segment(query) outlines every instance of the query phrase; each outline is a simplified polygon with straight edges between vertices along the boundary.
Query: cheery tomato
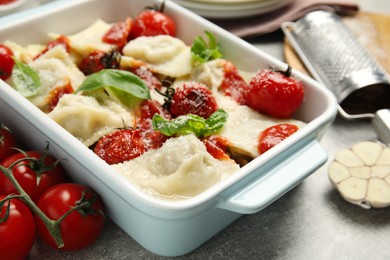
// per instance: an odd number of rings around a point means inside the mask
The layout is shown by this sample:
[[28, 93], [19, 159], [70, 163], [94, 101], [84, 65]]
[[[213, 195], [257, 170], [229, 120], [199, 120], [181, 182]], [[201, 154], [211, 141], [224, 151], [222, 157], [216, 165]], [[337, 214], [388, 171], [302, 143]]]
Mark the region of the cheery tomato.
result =
[[0, 123], [0, 161], [4, 160], [4, 159], [13, 154], [17, 152], [14, 148], [17, 148], [17, 144], [15, 138], [12, 133], [7, 127]]
[[105, 52], [100, 50], [96, 50], [94, 51], [93, 51], [83, 58], [79, 66], [79, 68], [85, 75], [89, 75], [98, 72], [103, 69], [117, 69], [119, 68], [120, 58], [121, 56], [119, 52], [115, 51]]
[[204, 84], [196, 82], [185, 82], [181, 88], [176, 89], [172, 99], [172, 103], [170, 105], [170, 111], [173, 117], [177, 117], [181, 115], [194, 114], [207, 119], [212, 114], [217, 111], [218, 107], [216, 100], [212, 93]]
[[[64, 245], [60, 250], [79, 250], [87, 247], [96, 241], [103, 230], [105, 217], [104, 214], [104, 206], [100, 198], [94, 191], [82, 185], [74, 183], [63, 183], [54, 186], [44, 192], [38, 201], [37, 205], [49, 219], [57, 220], [72, 208], [77, 207], [78, 209], [66, 216], [60, 224], [60, 228]], [[50, 246], [54, 248], [58, 248], [54, 239], [48, 231], [46, 226], [37, 215], [35, 217], [38, 233], [42, 240]]]
[[94, 153], [96, 154], [105, 161], [109, 164], [115, 164], [130, 160], [139, 156], [144, 153], [145, 149], [142, 138], [142, 133], [140, 129], [120, 129], [110, 134], [106, 135], [99, 139], [99, 140], [94, 148]]
[[298, 127], [296, 125], [288, 124], [279, 124], [270, 127], [261, 132], [259, 136], [258, 148], [258, 152], [261, 154], [265, 152], [273, 147], [297, 131], [298, 131]]
[[253, 77], [249, 84], [249, 90], [246, 96], [246, 104], [250, 107], [260, 112], [279, 118], [288, 118], [296, 111], [301, 104], [304, 98], [304, 88], [301, 82], [294, 78], [289, 76], [289, 69], [286, 73], [273, 70], [261, 70]]
[[11, 76], [13, 68], [15, 64], [15, 63], [12, 57], [14, 55], [12, 50], [8, 47], [2, 44], [0, 44], [0, 79], [5, 80], [6, 80]]
[[246, 94], [248, 90], [248, 85], [240, 74], [238, 70], [234, 64], [230, 62], [226, 62], [226, 63], [223, 68], [224, 76], [221, 84], [221, 88], [224, 94], [231, 97], [234, 100], [239, 104], [243, 105], [244, 103], [245, 105], [245, 100]]
[[222, 136], [218, 136], [212, 135], [202, 140], [202, 141], [205, 145], [208, 152], [215, 158], [221, 160], [226, 160], [230, 159], [230, 157], [227, 153], [229, 142], [227, 139]]
[[[44, 153], [33, 151], [27, 151], [26, 154], [19, 152], [8, 157], [2, 161], [1, 165], [7, 168], [13, 163], [18, 160], [28, 157], [34, 158], [34, 160], [22, 160], [14, 166], [12, 168], [13, 175], [21, 186], [33, 201], [37, 201], [41, 194], [50, 187], [57, 184], [65, 181], [65, 176], [62, 168], [51, 155], [44, 155]], [[0, 174], [0, 195], [8, 195], [12, 193], [17, 193], [17, 191], [12, 183], [8, 180], [4, 174]]]
[[67, 80], [64, 85], [53, 88], [49, 93], [48, 98], [47, 96], [48, 104], [48, 110], [49, 112], [53, 110], [57, 105], [60, 99], [63, 95], [72, 93], [75, 91], [74, 90], [71, 84], [70, 80]]
[[[22, 260], [28, 255], [34, 243], [36, 236], [36, 228], [33, 215], [30, 209], [18, 199], [12, 199], [4, 202], [0, 210], [0, 258], [10, 260]], [[0, 202], [6, 197], [0, 195]], [[9, 205], [9, 214], [6, 218], [6, 213]]]
[[141, 36], [150, 36], [165, 35], [176, 36], [176, 25], [172, 18], [163, 12], [163, 7], [159, 9], [161, 10], [149, 9], [141, 12], [135, 19], [132, 28], [130, 32], [130, 40]]
[[160, 80], [154, 75], [150, 69], [145, 66], [141, 66], [139, 67], [135, 67], [130, 69], [130, 71], [144, 81], [150, 90], [155, 90], [153, 89], [161, 90], [162, 86], [162, 84]]
[[140, 127], [133, 129], [120, 129], [99, 139], [99, 140], [92, 151], [109, 164], [116, 164], [133, 159], [141, 155], [145, 152], [152, 149], [156, 149], [162, 146], [162, 144], [169, 138], [152, 128], [151, 121], [145, 119], [140, 122]]
[[132, 26], [132, 19], [128, 18], [124, 21], [120, 21], [112, 25], [110, 29], [103, 35], [103, 42], [115, 45], [120, 49], [127, 43], [128, 37], [129, 34]]

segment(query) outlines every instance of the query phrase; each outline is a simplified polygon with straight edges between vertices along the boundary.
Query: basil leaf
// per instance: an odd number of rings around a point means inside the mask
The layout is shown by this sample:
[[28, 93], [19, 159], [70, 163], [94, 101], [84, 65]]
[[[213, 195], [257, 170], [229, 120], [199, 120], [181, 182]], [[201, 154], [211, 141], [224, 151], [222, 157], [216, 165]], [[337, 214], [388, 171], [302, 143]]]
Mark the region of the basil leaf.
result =
[[220, 109], [215, 112], [207, 119], [201, 117], [193, 114], [183, 115], [176, 118], [172, 120], [168, 120], [164, 119], [161, 115], [157, 114], [154, 115], [152, 121], [153, 128], [158, 131], [167, 136], [180, 135], [191, 134], [189, 133], [195, 134], [198, 138], [202, 138], [210, 135], [218, 131], [224, 126], [227, 121], [228, 115], [224, 110]]
[[29, 97], [33, 96], [37, 94], [41, 85], [39, 74], [32, 69], [31, 67], [24, 63], [14, 58], [15, 64], [12, 71], [12, 80], [14, 87], [19, 93], [25, 97]]
[[196, 37], [193, 42], [191, 48], [192, 58], [195, 65], [204, 63], [211, 60], [217, 59], [222, 57], [222, 54], [220, 50], [220, 47], [215, 37], [211, 32], [205, 31], [205, 33], [208, 38], [208, 45], [206, 42], [201, 36]]
[[89, 75], [86, 79], [77, 90], [76, 92], [87, 91], [91, 91], [96, 90], [101, 88], [105, 88], [109, 95], [118, 100], [126, 105], [128, 105], [134, 102], [134, 100], [141, 99], [149, 99], [151, 98], [149, 89], [145, 83], [139, 77], [132, 73], [128, 71], [112, 69], [104, 69], [96, 73]]

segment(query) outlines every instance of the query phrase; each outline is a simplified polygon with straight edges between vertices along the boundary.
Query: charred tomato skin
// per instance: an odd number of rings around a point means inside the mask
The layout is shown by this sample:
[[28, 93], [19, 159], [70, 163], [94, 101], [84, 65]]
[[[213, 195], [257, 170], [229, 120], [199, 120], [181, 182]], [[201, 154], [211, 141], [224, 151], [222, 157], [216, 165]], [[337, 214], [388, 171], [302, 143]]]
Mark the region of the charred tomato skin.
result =
[[173, 117], [177, 117], [181, 115], [193, 114], [207, 119], [212, 114], [217, 111], [218, 107], [216, 100], [212, 93], [204, 84], [196, 82], [185, 82], [182, 87], [176, 89], [172, 99], [172, 103], [170, 105], [170, 112]]

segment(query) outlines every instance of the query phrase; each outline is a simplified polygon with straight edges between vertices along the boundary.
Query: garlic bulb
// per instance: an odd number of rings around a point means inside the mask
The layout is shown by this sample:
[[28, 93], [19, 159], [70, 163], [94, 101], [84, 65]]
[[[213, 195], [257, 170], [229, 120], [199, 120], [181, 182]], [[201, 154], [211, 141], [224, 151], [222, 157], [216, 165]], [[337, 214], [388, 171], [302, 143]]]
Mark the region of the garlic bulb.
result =
[[378, 208], [383, 208], [390, 205], [390, 148], [378, 142], [367, 141], [354, 144], [351, 148], [343, 150], [337, 153], [334, 159], [330, 164], [328, 170], [328, 174], [331, 182], [338, 190], [341, 196], [347, 201], [367, 209], [371, 207]]

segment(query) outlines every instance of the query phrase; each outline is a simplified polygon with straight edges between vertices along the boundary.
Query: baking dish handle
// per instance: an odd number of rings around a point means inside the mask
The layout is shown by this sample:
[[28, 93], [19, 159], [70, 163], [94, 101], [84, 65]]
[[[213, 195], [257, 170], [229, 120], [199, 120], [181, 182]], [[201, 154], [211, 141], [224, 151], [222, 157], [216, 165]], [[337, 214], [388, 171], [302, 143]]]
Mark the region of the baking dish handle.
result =
[[328, 156], [318, 141], [315, 139], [304, 146], [298, 151], [281, 163], [267, 172], [260, 178], [250, 184], [222, 202], [218, 207], [231, 211], [244, 214], [249, 214], [258, 212], [272, 203], [290, 190], [326, 162]]

